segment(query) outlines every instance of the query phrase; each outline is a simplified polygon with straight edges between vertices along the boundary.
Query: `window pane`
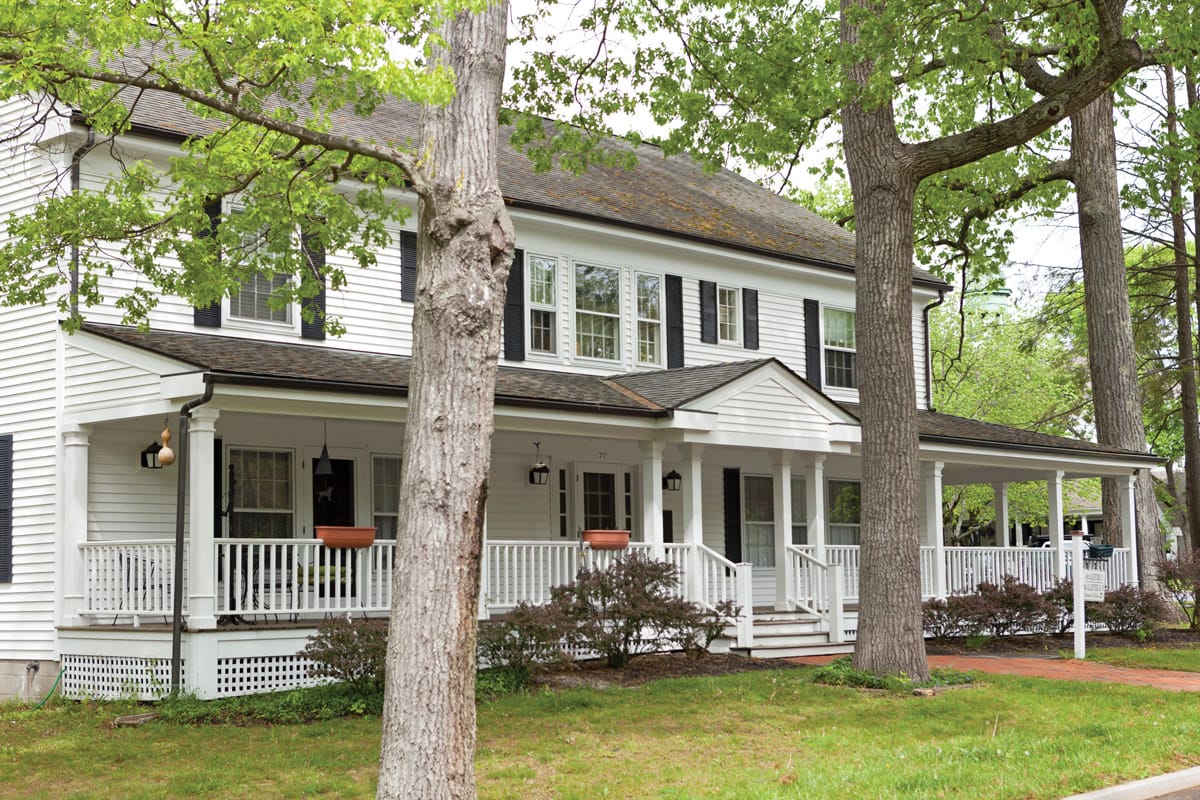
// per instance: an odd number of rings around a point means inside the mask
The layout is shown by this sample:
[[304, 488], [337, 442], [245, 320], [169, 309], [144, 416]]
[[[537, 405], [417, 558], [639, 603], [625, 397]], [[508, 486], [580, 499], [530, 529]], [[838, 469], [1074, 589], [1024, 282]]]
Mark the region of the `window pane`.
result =
[[637, 311], [639, 319], [656, 320], [661, 320], [660, 297], [660, 289], [661, 281], [660, 276], [640, 274], [637, 277]]
[[399, 486], [400, 480], [401, 458], [391, 456], [375, 456], [372, 461], [372, 491], [374, 518], [374, 524], [377, 530], [376, 538], [393, 540], [397, 536], [400, 496]]
[[733, 288], [718, 287], [718, 336], [721, 341], [734, 342], [739, 341], [739, 333], [738, 290]]
[[860, 486], [858, 482], [840, 481], [830, 480], [828, 484], [829, 510], [829, 518], [831, 523], [859, 524], [860, 520]]
[[767, 476], [760, 476], [746, 475], [744, 479], [744, 521], [749, 522], [773, 522], [774, 516], [772, 479]]
[[612, 360], [617, 360], [617, 334], [618, 318], [580, 312], [576, 314], [576, 354], [582, 357]]
[[825, 371], [826, 385], [843, 388], [857, 388], [856, 359], [856, 353], [851, 351], [825, 349]]
[[554, 353], [556, 333], [555, 328], [555, 312], [537, 309], [532, 309], [530, 313], [530, 349], [537, 352]]
[[575, 289], [576, 307], [582, 310], [613, 314], [619, 313], [619, 296], [620, 284], [618, 269], [577, 264]]
[[824, 343], [828, 346], [850, 349], [856, 349], [855, 324], [855, 316], [854, 312], [836, 309], [824, 309]]
[[555, 278], [557, 263], [553, 260], [537, 256], [531, 256], [529, 261], [530, 275], [530, 300], [531, 304], [546, 306], [556, 306], [555, 289]]
[[639, 349], [638, 362], [653, 364], [659, 364], [659, 354], [660, 324], [655, 322], [638, 321]]
[[270, 309], [269, 300], [273, 293], [287, 287], [289, 278], [285, 275], [276, 275], [269, 277], [257, 273], [242, 285], [242, 289], [230, 297], [230, 313], [232, 317], [264, 321], [290, 322], [290, 304], [278, 309]]
[[616, 493], [615, 476], [610, 473], [597, 473], [583, 472], [584, 529], [594, 529], [609, 530], [617, 528], [616, 519]]
[[229, 534], [234, 537], [261, 538], [284, 538], [293, 536], [292, 454], [287, 452], [259, 451], [231, 448], [229, 453], [230, 463], [233, 468], [231, 490], [234, 508], [229, 524]]

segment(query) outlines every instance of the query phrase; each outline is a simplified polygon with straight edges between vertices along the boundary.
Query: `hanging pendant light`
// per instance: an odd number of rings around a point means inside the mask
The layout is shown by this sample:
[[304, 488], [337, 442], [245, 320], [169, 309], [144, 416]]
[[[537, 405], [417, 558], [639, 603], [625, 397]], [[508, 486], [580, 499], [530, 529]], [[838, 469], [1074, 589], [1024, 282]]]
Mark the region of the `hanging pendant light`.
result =
[[327, 445], [327, 420], [323, 424], [323, 447], [314, 470], [314, 476], [332, 476], [333, 472]]

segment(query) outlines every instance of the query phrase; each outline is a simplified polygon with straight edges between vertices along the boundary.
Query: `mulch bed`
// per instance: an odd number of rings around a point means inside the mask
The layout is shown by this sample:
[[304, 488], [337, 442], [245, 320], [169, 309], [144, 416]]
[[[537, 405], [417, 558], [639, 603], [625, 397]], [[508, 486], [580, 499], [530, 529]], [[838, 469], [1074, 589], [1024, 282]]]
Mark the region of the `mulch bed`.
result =
[[[782, 660], [758, 660], [730, 654], [709, 654], [701, 657], [675, 652], [634, 657], [625, 668], [618, 669], [610, 668], [601, 660], [581, 661], [535, 675], [535, 686], [554, 688], [588, 687], [601, 689], [638, 686], [653, 680], [668, 678], [717, 676], [757, 670], [796, 668], [795, 664]], [[1055, 655], [1060, 651], [1073, 649], [1073, 634], [983, 638], [981, 646], [968, 646], [963, 639], [929, 640], [925, 643], [929, 655]], [[1104, 633], [1088, 633], [1087, 640], [1088, 648], [1135, 647], [1200, 647], [1200, 631], [1177, 629], [1159, 629], [1145, 644], [1131, 638]]]

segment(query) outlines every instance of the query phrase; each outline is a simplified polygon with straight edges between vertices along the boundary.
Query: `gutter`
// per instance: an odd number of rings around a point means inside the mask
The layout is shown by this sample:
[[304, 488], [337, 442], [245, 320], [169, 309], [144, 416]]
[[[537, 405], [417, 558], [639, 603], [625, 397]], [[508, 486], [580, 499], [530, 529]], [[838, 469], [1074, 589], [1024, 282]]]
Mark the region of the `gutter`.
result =
[[938, 299], [923, 307], [923, 325], [925, 356], [925, 383], [926, 405], [929, 412], [935, 411], [932, 401], [932, 363], [931, 340], [929, 325], [929, 316], [931, 311], [945, 302], [945, 289], [938, 289]]
[[173, 568], [173, 581], [171, 688], [171, 697], [177, 697], [181, 686], [181, 647], [184, 570], [184, 511], [188, 473], [188, 429], [191, 410], [212, 400], [215, 383], [207, 372], [203, 377], [205, 386], [202, 396], [188, 401], [181, 407], [178, 431], [179, 435], [175, 532], [175, 548]]
[[[81, 179], [81, 161], [95, 146], [95, 133], [92, 127], [88, 125], [87, 130], [86, 141], [72, 153], [70, 171], [70, 189], [72, 194], [77, 193], [80, 187]], [[71, 248], [70, 267], [70, 312], [72, 320], [78, 318], [79, 263], [80, 253], [78, 244], [73, 244]]]

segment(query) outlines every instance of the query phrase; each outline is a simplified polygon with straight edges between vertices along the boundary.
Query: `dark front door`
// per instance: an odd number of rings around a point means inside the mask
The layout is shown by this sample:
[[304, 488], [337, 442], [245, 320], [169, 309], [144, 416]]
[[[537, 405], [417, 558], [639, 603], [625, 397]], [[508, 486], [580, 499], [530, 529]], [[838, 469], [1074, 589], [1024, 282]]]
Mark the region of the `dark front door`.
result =
[[[332, 525], [337, 526], [351, 526], [355, 525], [354, 494], [354, 460], [331, 459], [332, 474], [327, 476], [318, 476], [314, 474], [312, 479], [313, 493], [312, 501], [314, 526]], [[316, 460], [312, 464], [315, 473]]]

